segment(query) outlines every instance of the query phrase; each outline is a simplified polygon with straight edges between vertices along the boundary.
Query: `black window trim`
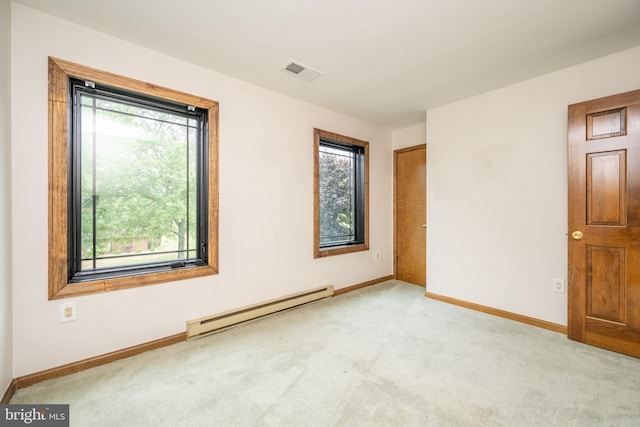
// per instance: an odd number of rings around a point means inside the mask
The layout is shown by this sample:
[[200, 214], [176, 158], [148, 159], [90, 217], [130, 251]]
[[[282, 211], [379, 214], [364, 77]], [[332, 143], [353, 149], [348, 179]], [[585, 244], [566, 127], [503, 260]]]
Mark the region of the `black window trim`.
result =
[[[363, 245], [365, 242], [365, 178], [364, 174], [365, 162], [365, 149], [363, 146], [335, 140], [324, 137], [320, 137], [319, 144], [320, 149], [324, 146], [343, 150], [351, 152], [354, 156], [354, 174], [353, 178], [354, 186], [354, 223], [355, 227], [354, 238], [350, 240], [337, 241], [328, 243], [319, 243], [319, 250], [324, 250], [359, 245]], [[319, 239], [322, 240], [322, 235]]]
[[[68, 194], [68, 284], [81, 283], [112, 278], [116, 278], [198, 267], [208, 265], [208, 208], [209, 204], [207, 199], [209, 178], [208, 166], [208, 110], [169, 100], [69, 76], [68, 91], [69, 98], [68, 105], [69, 131]], [[75, 137], [79, 132], [79, 124], [78, 115], [81, 108], [80, 94], [85, 93], [104, 99], [110, 99], [130, 105], [138, 105], [150, 109], [172, 113], [196, 119], [200, 122], [197, 147], [197, 196], [198, 200], [197, 227], [198, 244], [196, 258], [186, 260], [146, 263], [117, 267], [101, 268], [85, 272], [80, 270], [79, 265], [82, 261], [80, 254], [80, 221], [79, 202], [81, 198], [79, 194], [81, 171], [79, 166], [80, 152], [76, 147]]]

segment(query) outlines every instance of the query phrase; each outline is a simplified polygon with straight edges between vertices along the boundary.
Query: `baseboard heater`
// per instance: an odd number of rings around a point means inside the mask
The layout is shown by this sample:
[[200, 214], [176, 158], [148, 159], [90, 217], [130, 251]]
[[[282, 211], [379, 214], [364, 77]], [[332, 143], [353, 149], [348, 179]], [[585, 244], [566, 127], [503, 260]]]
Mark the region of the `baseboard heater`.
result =
[[333, 286], [328, 286], [285, 296], [277, 299], [229, 311], [214, 315], [187, 321], [187, 340], [190, 340], [213, 334], [250, 321], [295, 307], [332, 296], [334, 293]]

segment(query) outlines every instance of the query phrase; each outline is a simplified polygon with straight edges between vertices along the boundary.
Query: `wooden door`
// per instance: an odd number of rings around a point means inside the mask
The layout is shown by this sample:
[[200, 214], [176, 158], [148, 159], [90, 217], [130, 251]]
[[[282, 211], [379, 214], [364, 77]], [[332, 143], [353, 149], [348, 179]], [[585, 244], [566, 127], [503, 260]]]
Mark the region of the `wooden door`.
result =
[[568, 133], [569, 241], [568, 334], [571, 339], [640, 357], [640, 90], [568, 106]]
[[426, 145], [422, 145], [394, 151], [394, 247], [395, 257], [394, 274], [397, 279], [422, 286], [426, 286]]

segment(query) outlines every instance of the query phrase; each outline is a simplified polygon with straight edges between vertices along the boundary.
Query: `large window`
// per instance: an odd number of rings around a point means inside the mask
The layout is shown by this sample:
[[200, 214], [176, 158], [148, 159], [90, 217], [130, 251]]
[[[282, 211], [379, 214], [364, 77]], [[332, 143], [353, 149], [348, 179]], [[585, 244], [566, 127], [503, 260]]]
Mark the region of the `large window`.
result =
[[364, 250], [368, 250], [368, 142], [321, 130], [314, 129], [314, 252], [316, 258]]
[[163, 282], [217, 273], [217, 103], [193, 96], [50, 58], [50, 276], [49, 297], [53, 298]]

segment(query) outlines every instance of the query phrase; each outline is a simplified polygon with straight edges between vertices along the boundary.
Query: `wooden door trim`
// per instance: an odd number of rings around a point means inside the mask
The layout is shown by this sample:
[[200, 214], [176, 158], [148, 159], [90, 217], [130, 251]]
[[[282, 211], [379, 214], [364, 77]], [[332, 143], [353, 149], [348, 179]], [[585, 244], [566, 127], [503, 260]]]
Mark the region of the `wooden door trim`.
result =
[[398, 258], [397, 245], [397, 197], [398, 181], [397, 176], [398, 174], [397, 169], [398, 155], [404, 153], [417, 150], [426, 149], [426, 144], [421, 144], [400, 149], [394, 150], [393, 165], [393, 278], [397, 279], [398, 276], [397, 271]]

